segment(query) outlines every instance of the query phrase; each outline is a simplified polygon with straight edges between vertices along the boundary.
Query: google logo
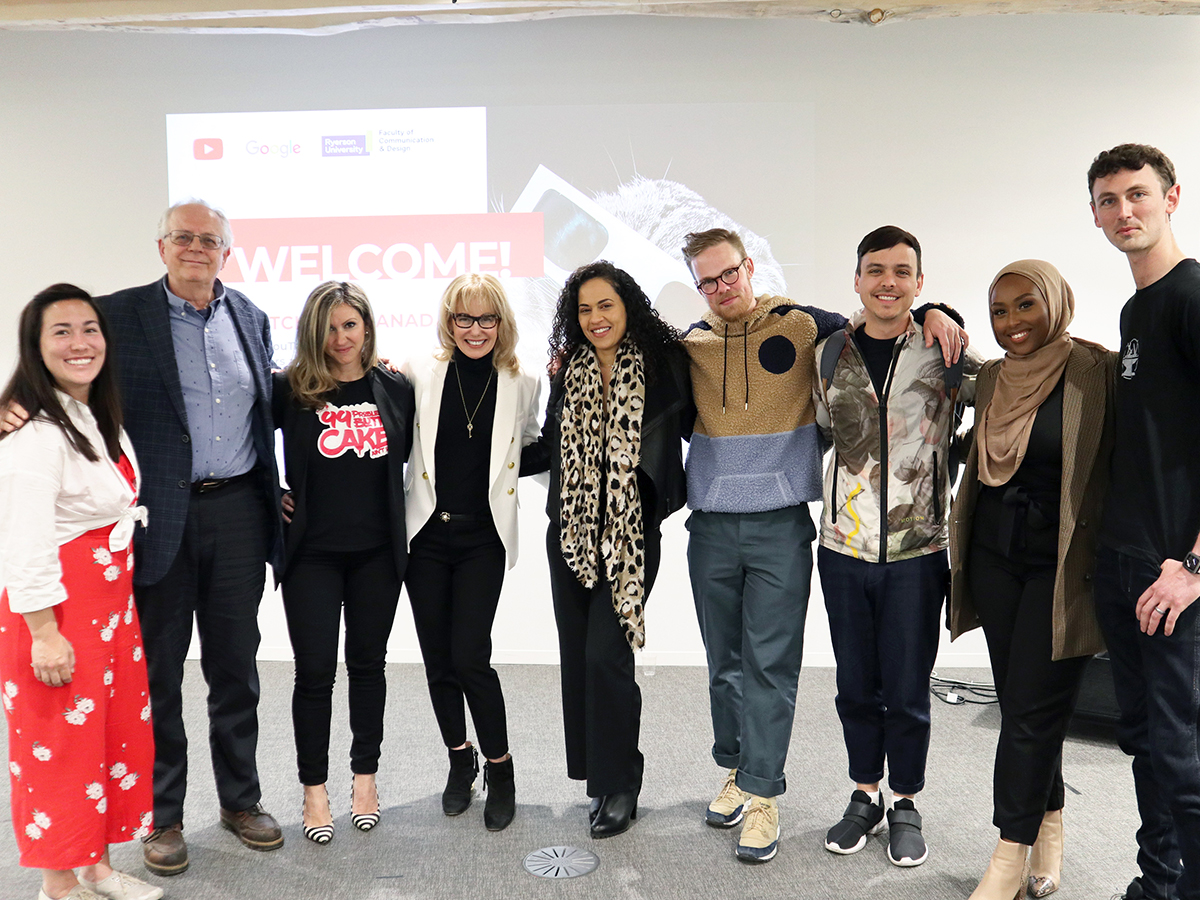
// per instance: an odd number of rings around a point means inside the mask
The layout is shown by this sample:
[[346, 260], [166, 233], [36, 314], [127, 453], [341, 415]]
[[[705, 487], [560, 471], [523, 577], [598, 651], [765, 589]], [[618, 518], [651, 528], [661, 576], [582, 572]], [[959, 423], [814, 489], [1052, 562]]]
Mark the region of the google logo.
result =
[[284, 141], [277, 143], [268, 143], [251, 140], [246, 143], [246, 152], [251, 155], [274, 155], [284, 158], [301, 152], [301, 146], [298, 142]]

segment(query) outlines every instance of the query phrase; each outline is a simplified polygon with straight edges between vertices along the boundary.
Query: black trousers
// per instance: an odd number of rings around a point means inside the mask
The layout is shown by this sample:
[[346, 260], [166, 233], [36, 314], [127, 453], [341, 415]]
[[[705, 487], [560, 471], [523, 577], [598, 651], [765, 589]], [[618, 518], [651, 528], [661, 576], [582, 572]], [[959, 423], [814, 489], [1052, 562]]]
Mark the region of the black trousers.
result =
[[968, 577], [977, 613], [985, 633], [1002, 716], [994, 770], [994, 823], [1004, 839], [1027, 845], [1035, 843], [1044, 812], [1063, 808], [1065, 795], [1062, 773], [1062, 746], [1088, 660], [1088, 656], [1052, 661], [1052, 620], [1055, 564], [1025, 562], [1020, 553], [1004, 557], [976, 543], [971, 545]]
[[503, 583], [506, 561], [505, 550], [490, 518], [479, 522], [440, 521], [436, 513], [411, 542], [405, 581], [424, 662], [431, 701], [445, 746], [458, 747], [467, 740], [464, 701], [469, 706], [480, 748], [487, 759], [499, 759], [509, 752], [505, 706], [499, 678], [491, 663], [491, 631]]
[[302, 548], [282, 585], [284, 607], [295, 660], [292, 712], [299, 778], [304, 785], [324, 784], [328, 779], [330, 730], [333, 691], [337, 668], [337, 644], [343, 611], [345, 620], [345, 657], [348, 681], [349, 716], [352, 735], [350, 754], [352, 772], [371, 775], [378, 771], [386, 696], [385, 666], [387, 643], [392, 627], [401, 589], [390, 544], [362, 551], [342, 552]]
[[[590, 589], [583, 586], [562, 558], [559, 528], [552, 524], [547, 532], [547, 548], [554, 608], [559, 638], [561, 683], [568, 778], [586, 781], [589, 798], [641, 788], [644, 759], [638, 748], [642, 694], [636, 682], [633, 652], [612, 606], [610, 585], [603, 579]], [[649, 597], [660, 563], [660, 533], [650, 528], [645, 532], [645, 599]]]
[[220, 806], [236, 812], [254, 806], [261, 798], [256, 762], [259, 686], [256, 659], [260, 638], [257, 615], [264, 587], [270, 512], [255, 478], [247, 478], [209, 493], [192, 495], [181, 545], [173, 564], [163, 579], [154, 585], [135, 587], [135, 598], [142, 625], [152, 705], [155, 746], [154, 789], [154, 821], [160, 827], [182, 822], [187, 779], [187, 739], [183, 723], [181, 687], [194, 616], [200, 639], [202, 673], [208, 685], [209, 744]]

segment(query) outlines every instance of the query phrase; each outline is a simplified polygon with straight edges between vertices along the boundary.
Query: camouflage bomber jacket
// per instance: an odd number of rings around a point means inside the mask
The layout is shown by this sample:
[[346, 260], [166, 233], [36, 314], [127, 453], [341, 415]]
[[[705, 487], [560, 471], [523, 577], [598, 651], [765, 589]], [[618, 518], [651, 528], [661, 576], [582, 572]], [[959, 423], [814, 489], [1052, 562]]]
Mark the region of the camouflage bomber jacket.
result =
[[[938, 344], [926, 349], [921, 328], [911, 318], [906, 332], [898, 338], [883, 398], [879, 398], [853, 334], [864, 318], [861, 310], [848, 322], [846, 340], [828, 385], [822, 385], [819, 372], [825, 341], [816, 348], [815, 358], [818, 371], [813, 383], [817, 423], [832, 449], [825, 472], [820, 535], [821, 546], [869, 562], [891, 562], [941, 551], [947, 547], [950, 492], [953, 477], [948, 460], [953, 424], [953, 404], [946, 388], [942, 355]], [[964, 376], [973, 376], [980, 366], [979, 356], [969, 351], [964, 364]], [[969, 401], [974, 391], [974, 378], [965, 377], [957, 400]]]

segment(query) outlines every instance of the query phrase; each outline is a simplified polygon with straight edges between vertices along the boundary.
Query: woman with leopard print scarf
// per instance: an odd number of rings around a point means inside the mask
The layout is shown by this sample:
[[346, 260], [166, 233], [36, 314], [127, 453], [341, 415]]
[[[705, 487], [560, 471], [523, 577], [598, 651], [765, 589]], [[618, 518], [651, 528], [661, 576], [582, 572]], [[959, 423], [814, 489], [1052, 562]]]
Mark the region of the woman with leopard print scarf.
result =
[[550, 470], [547, 548], [559, 641], [568, 777], [587, 781], [592, 837], [605, 837], [625, 832], [636, 817], [644, 760], [638, 748], [641, 696], [634, 677], [633, 651], [645, 643], [643, 609], [659, 567], [661, 520], [685, 504], [686, 494], [680, 441], [689, 436], [694, 417], [687, 358], [674, 329], [657, 316], [644, 292], [627, 273], [606, 261], [598, 261], [573, 272], [561, 293], [551, 338], [551, 390], [541, 438], [522, 453], [522, 474]]

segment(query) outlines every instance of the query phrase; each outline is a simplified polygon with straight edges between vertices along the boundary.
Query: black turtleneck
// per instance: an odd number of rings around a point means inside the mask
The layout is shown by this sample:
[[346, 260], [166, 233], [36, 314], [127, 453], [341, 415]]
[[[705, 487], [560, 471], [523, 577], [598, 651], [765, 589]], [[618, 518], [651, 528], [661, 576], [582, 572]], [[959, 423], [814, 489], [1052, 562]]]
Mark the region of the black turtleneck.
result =
[[[488, 495], [490, 486], [489, 469], [491, 442], [496, 403], [498, 374], [493, 367], [493, 353], [477, 360], [468, 357], [456, 348], [445, 375], [435, 444], [436, 510], [459, 514], [481, 514], [489, 511]], [[468, 412], [473, 426], [468, 438]]]

